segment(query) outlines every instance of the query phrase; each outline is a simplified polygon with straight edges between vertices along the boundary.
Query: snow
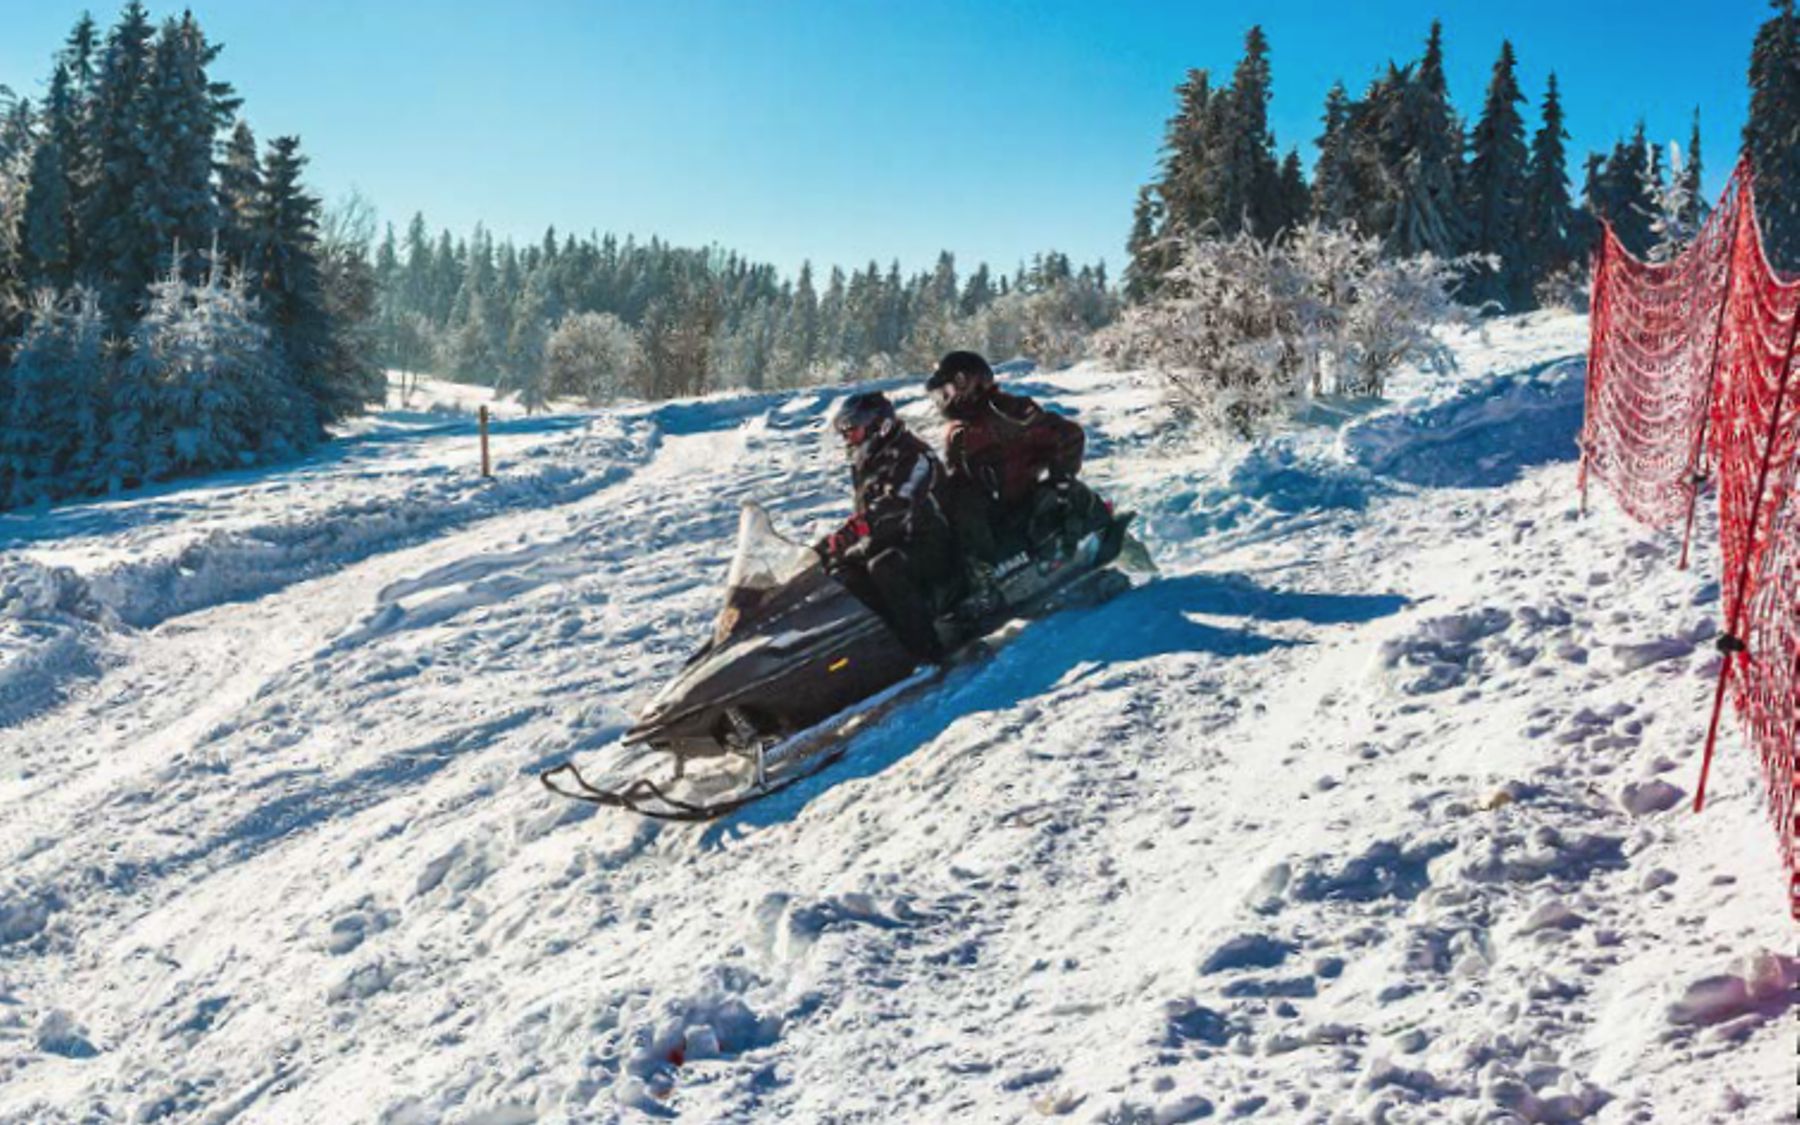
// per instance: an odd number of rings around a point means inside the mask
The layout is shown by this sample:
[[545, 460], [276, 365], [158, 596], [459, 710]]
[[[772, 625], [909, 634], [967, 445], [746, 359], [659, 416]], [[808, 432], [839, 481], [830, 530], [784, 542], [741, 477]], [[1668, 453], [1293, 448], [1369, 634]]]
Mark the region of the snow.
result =
[[[1791, 929], [1755, 758], [1729, 733], [1701, 816], [1687, 810], [1716, 669], [1716, 558], [1677, 570], [1678, 541], [1633, 527], [1600, 494], [1582, 519], [1574, 491], [1584, 320], [1535, 314], [1452, 340], [1463, 374], [1397, 379], [1383, 404], [1323, 404], [1300, 426], [1247, 450], [1196, 452], [1171, 439], [1144, 378], [1088, 368], [1007, 376], [1090, 428], [1095, 486], [1138, 512], [1163, 576], [1108, 603], [1045, 619], [859, 735], [840, 764], [716, 826], [660, 826], [550, 798], [534, 774], [564, 757], [597, 762], [711, 626], [742, 500], [760, 500], [792, 535], [842, 514], [847, 474], [822, 424], [840, 392], [818, 389], [497, 421], [495, 481], [480, 481], [467, 416], [392, 410], [308, 460], [0, 519], [0, 1121], [515, 1122], [779, 1118], [798, 1120], [1766, 1121], [1791, 1113]], [[928, 427], [929, 409], [908, 388], [902, 413]]]

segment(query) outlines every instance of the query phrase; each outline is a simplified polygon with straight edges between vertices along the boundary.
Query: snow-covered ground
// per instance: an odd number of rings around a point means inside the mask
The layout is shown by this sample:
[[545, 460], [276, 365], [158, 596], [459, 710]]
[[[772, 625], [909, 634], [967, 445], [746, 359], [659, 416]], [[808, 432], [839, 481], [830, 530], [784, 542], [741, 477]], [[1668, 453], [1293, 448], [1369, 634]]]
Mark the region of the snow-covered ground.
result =
[[308, 460], [0, 521], [0, 1122], [513, 1122], [639, 1119], [1269, 1121], [1775, 1121], [1793, 1113], [1792, 932], [1753, 755], [1730, 733], [1701, 817], [1687, 811], [1715, 668], [1716, 559], [1678, 572], [1675, 542], [1630, 526], [1601, 494], [1579, 519], [1574, 489], [1584, 321], [1536, 316], [1461, 341], [1457, 380], [1402, 379], [1386, 404], [1319, 409], [1308, 426], [1244, 450], [1201, 456], [1170, 444], [1148, 385], [1089, 368], [1014, 380], [1090, 428], [1094, 483], [1140, 513], [1163, 576], [1103, 606], [1050, 618], [857, 739], [846, 761], [798, 788], [713, 827], [660, 827], [550, 798], [533, 774], [567, 755], [596, 760], [627, 723], [633, 702], [674, 670], [709, 622], [741, 500], [757, 499], [796, 533], [844, 510], [845, 470], [821, 427], [837, 393], [817, 390], [497, 421], [497, 480], [478, 480], [469, 405], [392, 411]]

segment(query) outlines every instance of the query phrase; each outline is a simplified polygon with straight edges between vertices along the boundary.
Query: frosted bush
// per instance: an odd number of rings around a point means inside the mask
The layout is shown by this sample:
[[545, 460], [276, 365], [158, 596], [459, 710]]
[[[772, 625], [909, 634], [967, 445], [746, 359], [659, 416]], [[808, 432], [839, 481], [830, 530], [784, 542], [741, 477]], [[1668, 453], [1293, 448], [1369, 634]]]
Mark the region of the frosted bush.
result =
[[1589, 313], [1591, 292], [1591, 273], [1584, 264], [1571, 264], [1545, 278], [1534, 290], [1534, 296], [1540, 309], [1558, 309], [1577, 314]]
[[1116, 363], [1151, 368], [1163, 382], [1173, 408], [1201, 428], [1249, 436], [1310, 396], [1321, 394], [1380, 395], [1392, 370], [1407, 362], [1441, 370], [1454, 366], [1453, 358], [1434, 330], [1442, 324], [1467, 322], [1472, 315], [1452, 299], [1464, 262], [1425, 256], [1384, 260], [1378, 241], [1314, 223], [1267, 245], [1244, 233], [1229, 239], [1194, 239], [1175, 245], [1178, 257], [1156, 299], [1128, 310], [1116, 325], [1096, 338], [1099, 352]]
[[636, 370], [644, 360], [636, 334], [615, 315], [608, 313], [584, 312], [565, 317], [551, 335], [544, 349], [544, 363], [548, 395], [557, 397], [577, 396], [591, 403], [599, 403], [624, 393], [634, 385]]

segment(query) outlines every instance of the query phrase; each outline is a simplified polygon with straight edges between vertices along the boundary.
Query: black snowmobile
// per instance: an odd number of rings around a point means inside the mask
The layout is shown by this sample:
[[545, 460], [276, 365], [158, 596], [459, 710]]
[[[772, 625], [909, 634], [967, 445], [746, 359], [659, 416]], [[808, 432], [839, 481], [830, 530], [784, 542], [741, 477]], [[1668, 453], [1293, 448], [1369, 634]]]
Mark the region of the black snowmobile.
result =
[[[943, 674], [941, 668], [922, 669], [879, 615], [824, 569], [815, 553], [778, 535], [762, 507], [747, 503], [741, 513], [737, 551], [727, 577], [726, 601], [710, 637], [669, 684], [650, 700], [622, 742], [673, 758], [673, 776], [662, 784], [644, 776], [610, 789], [590, 784], [570, 762], [542, 773], [542, 783], [560, 795], [664, 819], [698, 821], [725, 815], [821, 769], [840, 754], [843, 742]], [[966, 662], [983, 638], [1012, 619], [1040, 616], [1069, 605], [1102, 600], [1130, 586], [1128, 578], [1109, 567], [1125, 550], [1148, 563], [1142, 547], [1127, 534], [1132, 514], [1108, 515], [1071, 545], [1051, 543], [997, 568], [998, 601], [981, 607], [962, 600], [937, 620], [938, 631], [955, 664]]]

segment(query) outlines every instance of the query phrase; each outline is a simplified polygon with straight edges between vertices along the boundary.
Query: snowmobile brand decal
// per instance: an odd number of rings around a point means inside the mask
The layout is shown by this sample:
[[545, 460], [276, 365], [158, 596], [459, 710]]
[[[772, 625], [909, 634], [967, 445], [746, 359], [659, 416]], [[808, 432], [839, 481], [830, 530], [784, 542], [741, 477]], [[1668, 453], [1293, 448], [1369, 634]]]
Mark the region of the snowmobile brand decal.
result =
[[848, 666], [850, 662], [848, 657], [840, 657], [828, 665], [828, 671], [834, 673], [841, 671]]

